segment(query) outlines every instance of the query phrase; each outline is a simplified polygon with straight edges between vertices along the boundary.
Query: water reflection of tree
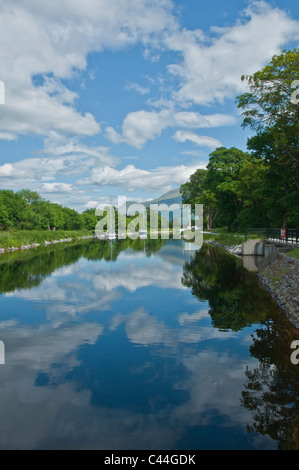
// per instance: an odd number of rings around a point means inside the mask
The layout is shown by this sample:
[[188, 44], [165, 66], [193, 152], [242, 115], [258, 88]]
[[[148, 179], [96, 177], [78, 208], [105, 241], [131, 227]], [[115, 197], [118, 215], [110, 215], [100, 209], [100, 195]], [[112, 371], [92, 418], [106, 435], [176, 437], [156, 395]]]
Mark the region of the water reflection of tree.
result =
[[124, 240], [116, 240], [111, 247], [111, 242], [95, 240], [96, 241], [84, 240], [78, 242], [49, 246], [46, 248], [35, 248], [31, 250], [7, 254], [0, 257], [0, 294], [6, 292], [12, 292], [16, 289], [31, 288], [38, 286], [43, 280], [57, 269], [62, 267], [71, 265], [78, 261], [82, 257], [89, 260], [98, 260], [115, 261], [121, 252], [129, 248], [135, 251], [144, 251], [147, 257], [159, 250], [166, 241], [161, 239], [155, 240], [126, 239]]
[[271, 317], [274, 311], [279, 309], [269, 295], [257, 286], [256, 275], [245, 270], [242, 265], [242, 261], [217, 248], [203, 245], [202, 249], [196, 252], [190, 261], [185, 264], [183, 273], [182, 284], [192, 289], [192, 294], [200, 300], [208, 300], [210, 307], [210, 313], [212, 320], [214, 326], [220, 329], [231, 329], [235, 331], [250, 325], [254, 323], [258, 323]]
[[292, 351], [289, 346], [293, 340], [299, 338], [299, 332], [285, 319], [280, 317], [269, 323], [266, 328], [256, 330], [250, 350], [251, 354], [259, 360], [258, 366], [251, 370], [247, 367], [245, 389], [242, 393], [242, 405], [253, 412], [253, 425], [248, 426], [248, 432], [257, 432], [263, 435], [268, 435], [277, 442], [280, 449], [294, 449], [299, 450], [299, 366], [291, 363], [290, 356]]
[[248, 425], [248, 432], [256, 432], [262, 435], [267, 435], [277, 442], [280, 449], [299, 449], [299, 365], [292, 365], [290, 358], [292, 352], [290, 348], [291, 342], [299, 338], [299, 331], [290, 324], [279, 307], [273, 301], [267, 293], [258, 287], [255, 275], [244, 270], [239, 260], [218, 249], [204, 245], [200, 251], [196, 252], [191, 261], [185, 264], [182, 283], [191, 288], [192, 293], [200, 300], [208, 300], [210, 305], [210, 314], [214, 326], [223, 329], [229, 328], [233, 330], [237, 330], [251, 324], [259, 324], [264, 326], [255, 330], [250, 348], [250, 354], [259, 361], [257, 366], [251, 370], [247, 368], [245, 373], [246, 379], [241, 400], [242, 405], [251, 411], [253, 415], [253, 424]]

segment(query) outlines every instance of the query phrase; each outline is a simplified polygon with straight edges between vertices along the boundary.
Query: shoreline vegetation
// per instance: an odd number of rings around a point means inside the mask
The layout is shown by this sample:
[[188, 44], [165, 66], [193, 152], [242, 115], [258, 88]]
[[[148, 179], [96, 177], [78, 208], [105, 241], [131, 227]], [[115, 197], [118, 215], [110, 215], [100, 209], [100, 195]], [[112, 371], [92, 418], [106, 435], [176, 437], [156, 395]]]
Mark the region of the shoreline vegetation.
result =
[[55, 231], [47, 230], [20, 230], [18, 231], [0, 231], [0, 253], [12, 252], [12, 251], [29, 249], [41, 246], [47, 246], [48, 244], [52, 244], [84, 239], [95, 237], [92, 232], [88, 230], [59, 230]]
[[[84, 239], [93, 239], [95, 236], [93, 230], [32, 230], [15, 230], [13, 231], [0, 231], [0, 254], [3, 253], [43, 246], [47, 246], [49, 244], [68, 242]], [[218, 229], [212, 233], [204, 232], [202, 241], [221, 246], [233, 246], [240, 245], [244, 240], [244, 235], [227, 232], [222, 229]], [[173, 230], [169, 229], [170, 236]]]
[[242, 121], [241, 127], [250, 129], [253, 135], [247, 139], [247, 151], [236, 148], [217, 147], [209, 156], [209, 162], [204, 169], [197, 169], [180, 188], [183, 204], [202, 204], [205, 223], [208, 229], [225, 226], [232, 231], [243, 231], [250, 227], [261, 228], [265, 227], [298, 228], [299, 224], [298, 210], [299, 141], [299, 105], [292, 100], [294, 85], [298, 73], [299, 48], [288, 51], [284, 50], [280, 55], [274, 55], [268, 65], [250, 76], [244, 75], [240, 80], [247, 82], [248, 88], [247, 92], [236, 97], [236, 102]]
[[[92, 239], [96, 238], [94, 230], [26, 230], [0, 231], [0, 254], [21, 249], [23, 250], [36, 247], [45, 246], [51, 244], [75, 241], [77, 240]], [[215, 246], [221, 247], [233, 254], [238, 256], [242, 256], [242, 245], [246, 239], [244, 233], [233, 233], [224, 228], [217, 228], [210, 232], [206, 231], [203, 232], [203, 242]], [[295, 258], [299, 258], [299, 248], [288, 251], [288, 256]], [[169, 231], [170, 237], [173, 231], [170, 227]]]

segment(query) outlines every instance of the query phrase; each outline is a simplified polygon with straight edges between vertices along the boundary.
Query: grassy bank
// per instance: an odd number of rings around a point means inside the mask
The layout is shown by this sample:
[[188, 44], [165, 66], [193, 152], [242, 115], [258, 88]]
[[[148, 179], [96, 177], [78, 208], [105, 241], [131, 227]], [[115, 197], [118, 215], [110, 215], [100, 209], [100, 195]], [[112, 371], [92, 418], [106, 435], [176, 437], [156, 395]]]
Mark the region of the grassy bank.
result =
[[204, 241], [216, 241], [221, 244], [229, 246], [230, 245], [239, 245], [245, 242], [245, 234], [241, 233], [234, 233], [230, 232], [225, 229], [221, 228], [222, 229], [215, 229], [210, 232], [212, 233], [204, 233], [203, 236]]
[[49, 242], [51, 241], [70, 238], [75, 239], [80, 237], [92, 235], [92, 232], [87, 230], [71, 231], [55, 230], [57, 231], [39, 230], [23, 230], [19, 231], [0, 231], [0, 248], [7, 249], [12, 247], [19, 248], [25, 245], [40, 244], [44, 244], [46, 240]]
[[[11, 248], [20, 248], [23, 246], [28, 245], [39, 244], [44, 245], [45, 241], [50, 242], [56, 240], [66, 239], [70, 238], [74, 240], [78, 239], [80, 237], [93, 235], [92, 231], [85, 230], [73, 231], [66, 231], [58, 230], [54, 231], [42, 230], [23, 230], [19, 231], [0, 231], [0, 248], [6, 249]], [[216, 229], [209, 233], [205, 233], [203, 236], [203, 240], [216, 241], [223, 245], [238, 245], [244, 242], [245, 238], [244, 234], [235, 234], [222, 229]]]
[[287, 256], [294, 258], [299, 259], [299, 248], [295, 248], [297, 249], [294, 249], [289, 252], [287, 252]]

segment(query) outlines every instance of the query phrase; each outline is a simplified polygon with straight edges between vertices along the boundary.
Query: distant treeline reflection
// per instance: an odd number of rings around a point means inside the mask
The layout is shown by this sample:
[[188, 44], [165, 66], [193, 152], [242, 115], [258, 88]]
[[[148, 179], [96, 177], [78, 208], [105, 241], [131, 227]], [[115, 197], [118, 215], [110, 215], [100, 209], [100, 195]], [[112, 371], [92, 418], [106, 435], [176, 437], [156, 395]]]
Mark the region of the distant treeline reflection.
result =
[[87, 240], [54, 245], [43, 248], [34, 248], [27, 251], [20, 251], [12, 253], [4, 254], [0, 256], [0, 293], [12, 292], [16, 289], [26, 289], [38, 286], [43, 280], [57, 269], [66, 266], [74, 264], [81, 258], [85, 258], [89, 260], [97, 260], [116, 261], [120, 253], [129, 248], [135, 251], [144, 251], [145, 255], [149, 256], [159, 250], [166, 241], [161, 239], [153, 240], [144, 240], [138, 239], [134, 240], [126, 239], [124, 240], [115, 240], [112, 245], [110, 241], [93, 241]]

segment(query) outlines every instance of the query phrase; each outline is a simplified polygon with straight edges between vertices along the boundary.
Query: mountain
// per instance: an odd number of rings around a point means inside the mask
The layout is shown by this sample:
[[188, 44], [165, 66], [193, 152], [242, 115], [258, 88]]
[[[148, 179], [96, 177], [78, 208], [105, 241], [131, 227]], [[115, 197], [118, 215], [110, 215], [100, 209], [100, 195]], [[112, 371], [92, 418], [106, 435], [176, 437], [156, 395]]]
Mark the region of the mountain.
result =
[[[156, 198], [148, 201], [142, 202], [143, 206], [148, 207], [149, 207], [154, 204], [158, 204], [159, 206], [163, 204], [165, 204], [169, 207], [173, 204], [179, 204], [182, 209], [182, 197], [180, 193], [180, 188], [175, 188], [177, 189], [171, 190]], [[130, 208], [134, 203], [134, 201], [128, 201], [126, 202], [127, 210], [127, 214], [130, 215]], [[172, 214], [170, 214], [170, 219], [172, 219]]]
[[146, 207], [150, 206], [152, 204], [165, 204], [169, 205], [174, 204], [180, 204], [182, 207], [182, 197], [180, 193], [180, 188], [176, 188], [176, 189], [168, 191], [168, 192], [155, 199], [143, 203]]

